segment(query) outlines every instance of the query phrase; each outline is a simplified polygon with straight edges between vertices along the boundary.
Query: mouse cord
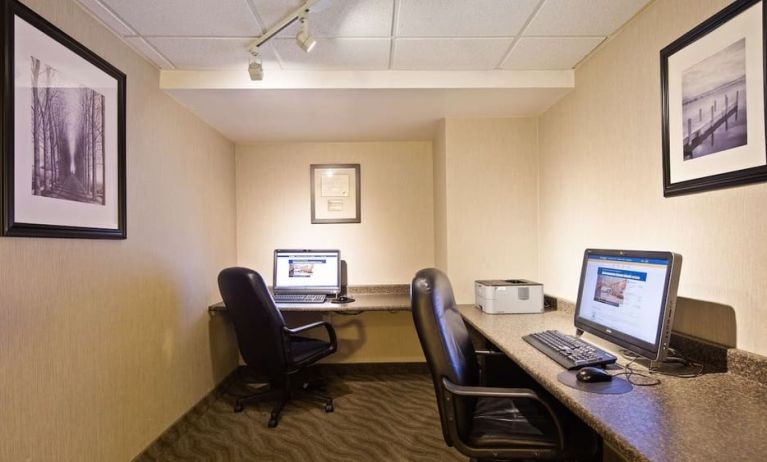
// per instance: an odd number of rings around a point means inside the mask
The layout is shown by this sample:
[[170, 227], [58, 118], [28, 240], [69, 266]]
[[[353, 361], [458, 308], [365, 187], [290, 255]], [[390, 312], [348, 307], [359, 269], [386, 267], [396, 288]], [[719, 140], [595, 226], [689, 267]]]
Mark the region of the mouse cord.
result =
[[[627, 357], [622, 351], [621, 353], [625, 359], [631, 359], [626, 365], [617, 364], [623, 368], [623, 372], [618, 372], [613, 376], [625, 375], [628, 382], [633, 385], [638, 386], [655, 386], [661, 383], [660, 379], [636, 370], [631, 367], [638, 357]], [[642, 379], [640, 381], [634, 378], [635, 376]]]

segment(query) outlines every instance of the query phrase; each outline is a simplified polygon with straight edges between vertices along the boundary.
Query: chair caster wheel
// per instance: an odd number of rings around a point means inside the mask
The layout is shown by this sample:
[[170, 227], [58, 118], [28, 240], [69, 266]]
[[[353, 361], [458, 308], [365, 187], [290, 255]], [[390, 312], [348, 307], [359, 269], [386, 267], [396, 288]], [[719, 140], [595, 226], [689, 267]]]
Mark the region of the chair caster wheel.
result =
[[324, 409], [326, 413], [330, 413], [334, 411], [334, 407], [332, 403], [326, 403]]
[[234, 412], [237, 413], [241, 412], [244, 410], [244, 406], [240, 403], [236, 403], [234, 407]]
[[278, 422], [276, 418], [270, 418], [268, 422], [268, 428], [274, 428], [277, 426]]

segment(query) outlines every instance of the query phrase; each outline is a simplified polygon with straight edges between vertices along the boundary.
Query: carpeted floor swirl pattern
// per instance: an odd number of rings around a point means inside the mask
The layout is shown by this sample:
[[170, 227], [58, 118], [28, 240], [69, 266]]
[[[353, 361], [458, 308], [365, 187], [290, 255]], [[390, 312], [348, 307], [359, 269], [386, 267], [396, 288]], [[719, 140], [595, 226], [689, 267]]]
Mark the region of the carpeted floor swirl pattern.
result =
[[[261, 403], [249, 406], [241, 413], [232, 412], [233, 397], [222, 394], [216, 397], [205, 411], [195, 418], [175, 440], [150, 457], [146, 454], [138, 459], [143, 462], [156, 461], [201, 461], [210, 462], [255, 461], [284, 462], [365, 461], [417, 461], [421, 462], [466, 461], [467, 457], [446, 446], [442, 437], [431, 379], [425, 371], [392, 372], [388, 371], [362, 371], [340, 372], [324, 371], [328, 386], [327, 393], [334, 398], [335, 412], [325, 413], [320, 403], [304, 399], [292, 401], [285, 409], [277, 428], [271, 430], [265, 426], [273, 403]], [[231, 387], [232, 393], [242, 393], [247, 390], [242, 385]]]

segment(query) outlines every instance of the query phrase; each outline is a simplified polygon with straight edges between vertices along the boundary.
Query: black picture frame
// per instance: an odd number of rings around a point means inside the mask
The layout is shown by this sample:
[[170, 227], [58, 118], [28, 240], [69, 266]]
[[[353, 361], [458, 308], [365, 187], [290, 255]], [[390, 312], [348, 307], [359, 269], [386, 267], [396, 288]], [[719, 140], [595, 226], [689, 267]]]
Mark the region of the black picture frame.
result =
[[[0, 35], [2, 42], [3, 58], [0, 64], [3, 80], [0, 117], [0, 182], [0, 207], [2, 214], [1, 236], [16, 237], [75, 238], [102, 239], [127, 239], [126, 184], [126, 75], [96, 54], [17, 0], [1, 0], [2, 22], [0, 26]], [[107, 98], [89, 88], [80, 91], [90, 91], [93, 99], [99, 98], [100, 106], [94, 102], [92, 107], [100, 107], [101, 112], [91, 120], [99, 121], [101, 130], [98, 134], [101, 152], [99, 159], [101, 170], [101, 185], [96, 181], [98, 160], [91, 160], [92, 170], [91, 189], [94, 204], [98, 192], [102, 205], [110, 204], [108, 216], [117, 223], [116, 227], [99, 227], [52, 223], [26, 222], [17, 219], [17, 203], [15, 195], [16, 176], [15, 163], [16, 158], [15, 121], [16, 90], [15, 77], [15, 20], [16, 16], [42, 33], [50, 40], [59, 44], [91, 64], [95, 72], [100, 71], [116, 81], [115, 94], [109, 94], [110, 101], [114, 100], [116, 104], [110, 103], [110, 111], [106, 110]], [[115, 134], [109, 134], [110, 140], [114, 137], [114, 148], [107, 153], [107, 118], [116, 120]], [[107, 174], [116, 180], [113, 186], [106, 183]], [[107, 171], [107, 155], [110, 156], [110, 169]], [[67, 203], [78, 199], [60, 200]], [[74, 176], [74, 166], [72, 173], [66, 172], [69, 176]], [[69, 157], [73, 158], [77, 155], [70, 152]], [[91, 159], [96, 159], [96, 154], [91, 154]], [[91, 151], [96, 151], [93, 143]], [[55, 195], [58, 200], [64, 197]], [[30, 142], [35, 145], [37, 139]]]
[[[310, 164], [311, 216], [311, 224], [330, 224], [361, 223], [361, 193], [360, 164]], [[342, 207], [347, 207], [348, 210], [339, 210], [337, 214], [343, 216], [321, 217], [318, 209], [323, 203], [322, 198], [317, 198], [316, 193], [317, 189], [321, 189], [320, 181], [324, 171], [338, 171], [342, 172], [353, 173], [354, 177], [350, 183], [350, 187], [354, 187], [354, 191], [349, 191], [349, 196], [339, 197], [337, 200]], [[348, 204], [349, 199], [353, 199], [354, 204]]]
[[[760, 149], [763, 161], [761, 165], [691, 178], [681, 181], [672, 181], [672, 151], [670, 134], [672, 125], [677, 123], [683, 127], [684, 109], [679, 120], [671, 120], [669, 96], [670, 90], [669, 59], [675, 55], [684, 51], [699, 40], [713, 33], [751, 7], [763, 0], [738, 0], [726, 7], [667, 46], [660, 51], [662, 124], [663, 180], [663, 197], [668, 197], [767, 181], [767, 151], [764, 144], [754, 145], [752, 149]], [[694, 131], [690, 128], [686, 137], [679, 143], [682, 147], [684, 158], [694, 159], [692, 152], [696, 145], [693, 141], [706, 140], [704, 128]], [[757, 69], [761, 74], [761, 83], [759, 87], [764, 91], [767, 60], [767, 43], [764, 38], [767, 24], [767, 13], [763, 7], [761, 21], [761, 51], [762, 65]], [[767, 133], [767, 96], [767, 92], [762, 91], [762, 97], [755, 100], [761, 100], [765, 110], [748, 112], [748, 117], [761, 117], [761, 123], [757, 120], [758, 127]], [[717, 121], [712, 110], [709, 124], [712, 144]], [[721, 125], [721, 119], [728, 120], [728, 105], [718, 120]], [[753, 104], [749, 98], [754, 96], [748, 93], [744, 99], [747, 108]], [[733, 111], [738, 112], [737, 103]]]

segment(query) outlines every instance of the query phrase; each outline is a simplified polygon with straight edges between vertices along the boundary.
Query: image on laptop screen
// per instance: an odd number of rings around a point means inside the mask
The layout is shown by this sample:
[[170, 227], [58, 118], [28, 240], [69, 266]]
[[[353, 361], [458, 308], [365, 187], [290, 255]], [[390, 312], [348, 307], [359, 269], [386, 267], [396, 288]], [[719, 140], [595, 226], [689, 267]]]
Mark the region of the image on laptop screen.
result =
[[273, 285], [275, 293], [285, 294], [290, 293], [319, 294], [336, 293], [340, 291], [340, 252], [336, 250], [278, 250], [274, 254], [274, 278]]

